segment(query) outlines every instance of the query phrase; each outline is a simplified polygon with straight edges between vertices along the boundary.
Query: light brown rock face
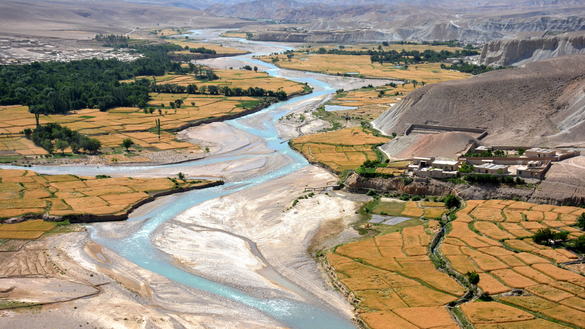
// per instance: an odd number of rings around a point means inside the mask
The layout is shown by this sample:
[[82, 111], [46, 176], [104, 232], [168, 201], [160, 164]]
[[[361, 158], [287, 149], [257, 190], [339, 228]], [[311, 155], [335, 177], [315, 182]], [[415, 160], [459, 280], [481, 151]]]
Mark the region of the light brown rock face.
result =
[[385, 133], [404, 133], [410, 124], [428, 124], [472, 128], [485, 128], [489, 134], [484, 141], [502, 145], [539, 145], [544, 146], [585, 145], [585, 56], [567, 56], [528, 64], [524, 67], [494, 71], [465, 80], [453, 81], [425, 86], [411, 93], [401, 102], [375, 120], [374, 125]]
[[484, 46], [480, 58], [480, 63], [486, 65], [506, 66], [515, 65], [519, 65], [555, 57], [580, 54], [585, 54], [585, 33], [573, 33], [562, 35], [542, 38], [522, 39], [504, 40], [492, 41]]

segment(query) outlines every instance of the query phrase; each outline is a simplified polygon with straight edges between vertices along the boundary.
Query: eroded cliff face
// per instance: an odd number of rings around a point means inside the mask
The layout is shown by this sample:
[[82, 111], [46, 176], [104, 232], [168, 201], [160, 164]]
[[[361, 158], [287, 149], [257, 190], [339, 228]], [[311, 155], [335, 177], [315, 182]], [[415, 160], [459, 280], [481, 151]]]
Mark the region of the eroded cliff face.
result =
[[488, 136], [483, 140], [490, 144], [528, 146], [585, 146], [585, 56], [566, 56], [527, 64], [525, 67], [494, 71], [467, 79], [428, 85], [413, 92], [374, 121], [374, 126], [388, 135], [394, 132], [401, 134], [412, 124], [426, 124], [468, 128], [480, 128], [488, 130]]
[[504, 40], [492, 41], [484, 46], [480, 58], [480, 62], [485, 65], [504, 66], [519, 65], [555, 57], [580, 54], [585, 54], [585, 32], [579, 34], [575, 33], [550, 37], [525, 39]]

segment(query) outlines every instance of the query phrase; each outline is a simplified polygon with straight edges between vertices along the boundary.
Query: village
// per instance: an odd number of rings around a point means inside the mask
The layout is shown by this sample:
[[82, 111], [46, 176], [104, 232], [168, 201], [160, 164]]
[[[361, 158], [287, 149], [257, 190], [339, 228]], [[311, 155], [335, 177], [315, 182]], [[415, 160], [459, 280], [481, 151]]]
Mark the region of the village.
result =
[[406, 172], [407, 175], [440, 179], [447, 179], [467, 175], [488, 175], [504, 177], [505, 176], [531, 180], [543, 180], [553, 162], [557, 162], [580, 155], [580, 151], [542, 148], [530, 148], [499, 146], [473, 146], [464, 154], [455, 159], [449, 159], [430, 157], [414, 157]]

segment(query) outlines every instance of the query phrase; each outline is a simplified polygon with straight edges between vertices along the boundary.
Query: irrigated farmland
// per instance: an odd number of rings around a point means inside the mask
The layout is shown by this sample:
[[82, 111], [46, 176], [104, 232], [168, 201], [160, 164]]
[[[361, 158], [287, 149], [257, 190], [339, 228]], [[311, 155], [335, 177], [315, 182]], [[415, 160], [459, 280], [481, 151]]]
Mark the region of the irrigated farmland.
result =
[[[134, 143], [133, 147], [146, 151], [179, 151], [185, 154], [200, 154], [204, 152], [196, 145], [176, 139], [175, 131], [203, 122], [233, 117], [264, 107], [271, 102], [262, 97], [234, 96], [179, 93], [150, 93], [150, 100], [146, 108], [121, 107], [103, 111], [96, 109], [83, 109], [64, 114], [40, 116], [40, 124], [56, 123], [100, 141], [105, 153], [120, 153], [122, 140], [131, 139]], [[24, 106], [0, 106], [0, 157], [5, 163], [24, 157], [34, 157], [48, 155], [47, 151], [24, 137], [23, 130], [35, 128], [35, 116]], [[219, 72], [220, 78], [211, 82], [202, 82], [189, 75], [168, 75], [156, 78], [159, 85], [170, 84], [186, 85], [196, 83], [200, 88], [212, 86], [246, 89], [251, 88], [261, 88], [273, 91], [283, 90], [289, 95], [303, 93], [309, 87], [288, 80], [270, 77], [266, 74], [249, 71], [228, 70]], [[145, 162], [151, 160], [142, 153], [135, 152], [126, 155], [120, 154], [101, 157], [107, 162]], [[157, 123], [160, 119], [160, 135], [157, 129]]]
[[435, 83], [449, 80], [462, 79], [469, 77], [471, 75], [455, 71], [442, 69], [439, 63], [426, 63], [409, 65], [407, 69], [390, 63], [381, 64], [379, 63], [371, 63], [370, 56], [362, 55], [309, 54], [301, 53], [294, 53], [294, 56], [289, 59], [286, 55], [275, 55], [263, 57], [261, 59], [268, 62], [273, 62], [278, 66], [284, 68], [338, 75], [357, 75], [372, 78], [380, 78], [406, 80], [416, 80], [420, 82], [431, 83]]
[[462, 305], [462, 309], [470, 321], [478, 328], [540, 328], [585, 327], [585, 322], [585, 277], [579, 274], [564, 268], [565, 263], [578, 260], [579, 256], [562, 248], [556, 248], [535, 244], [531, 238], [538, 229], [545, 228], [570, 232], [570, 236], [577, 236], [583, 234], [574, 227], [578, 215], [585, 212], [583, 208], [540, 205], [522, 202], [497, 200], [479, 201], [467, 201], [467, 206], [457, 213], [457, 219], [451, 223], [450, 230], [441, 246], [440, 250], [453, 269], [462, 274], [469, 272], [476, 272], [480, 275], [479, 288], [494, 298], [493, 302], [476, 302]]
[[[534, 233], [542, 227], [571, 232], [570, 236], [576, 237], [585, 234], [574, 227], [578, 216], [585, 212], [583, 208], [540, 205], [522, 202], [497, 200], [471, 200], [456, 215], [456, 219], [448, 222], [445, 237], [440, 240], [438, 250], [439, 261], [431, 262], [429, 245], [439, 231], [440, 225], [435, 219], [403, 226], [389, 226], [390, 233], [336, 247], [327, 257], [329, 264], [333, 266], [336, 278], [355, 295], [361, 319], [371, 328], [456, 328], [457, 324], [479, 328], [585, 328], [585, 277], [566, 268], [564, 264], [576, 262], [580, 256], [561, 248], [553, 248], [536, 244], [531, 240]], [[371, 213], [393, 216], [432, 217], [426, 214], [427, 207], [440, 209], [441, 202], [398, 202], [383, 198], [371, 207]], [[459, 279], [471, 272], [479, 273], [478, 289], [470, 300], [461, 299], [458, 306], [449, 303], [462, 297], [466, 289], [450, 276], [434, 267], [443, 265], [458, 274]], [[454, 315], [462, 322], [456, 323]]]
[[362, 128], [354, 127], [356, 128], [348, 128], [335, 131], [303, 136], [292, 140], [291, 145], [298, 151], [302, 153], [311, 162], [317, 162], [322, 163], [336, 172], [357, 168], [367, 160], [377, 160], [378, 157], [373, 148], [390, 140], [385, 137], [377, 137]]
[[449, 312], [445, 305], [458, 299], [466, 290], [446, 274], [436, 269], [433, 263], [427, 255], [430, 242], [441, 226], [437, 221], [430, 220], [423, 224], [406, 227], [399, 231], [370, 238], [338, 247], [327, 255], [328, 262], [334, 267], [338, 280], [355, 294], [359, 300], [358, 311], [362, 320], [371, 328], [456, 328], [457, 324]]
[[[150, 179], [127, 178], [91, 177], [79, 177], [72, 175], [41, 175], [31, 171], [21, 170], [0, 170], [0, 219], [18, 217], [27, 215], [40, 217], [44, 215], [59, 217], [69, 215], [104, 216], [118, 216], [123, 215], [134, 205], [159, 193], [207, 186], [210, 182], [199, 180], [185, 180], [164, 178]], [[8, 228], [18, 226], [0, 226], [0, 238], [24, 238], [20, 232], [19, 237], [11, 236]], [[22, 227], [14, 231], [28, 231]], [[30, 229], [30, 231], [42, 231], [45, 229]], [[22, 224], [26, 226], [33, 224]]]

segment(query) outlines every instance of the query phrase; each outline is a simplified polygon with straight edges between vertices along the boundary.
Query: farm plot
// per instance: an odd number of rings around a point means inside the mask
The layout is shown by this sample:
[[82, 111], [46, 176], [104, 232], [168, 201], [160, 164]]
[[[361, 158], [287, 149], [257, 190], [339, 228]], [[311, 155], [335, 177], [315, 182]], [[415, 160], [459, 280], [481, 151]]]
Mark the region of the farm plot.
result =
[[432, 328], [436, 327], [449, 328], [457, 326], [445, 305], [451, 301], [455, 300], [464, 293], [464, 289], [446, 274], [437, 270], [427, 255], [429, 244], [439, 226], [436, 221], [430, 221], [422, 225], [406, 227], [397, 232], [374, 237], [340, 246], [327, 255], [328, 263], [332, 265], [339, 280], [360, 299], [358, 307], [360, 316], [371, 329], [388, 328], [391, 324], [398, 328]]
[[[538, 328], [585, 327], [585, 277], [577, 273], [564, 268], [563, 263], [570, 262], [578, 259], [578, 255], [561, 248], [556, 248], [535, 244], [530, 237], [540, 228], [571, 231], [574, 236], [582, 234], [572, 227], [581, 213], [585, 212], [583, 208], [540, 205], [523, 202], [496, 200], [474, 200], [467, 202], [467, 206], [457, 213], [457, 219], [451, 223], [450, 229], [440, 248], [441, 252], [448, 261], [453, 269], [462, 274], [473, 271], [480, 274], [479, 289], [495, 298], [493, 302], [476, 302], [464, 304], [461, 308], [476, 328]], [[508, 294], [514, 290], [514, 295]]]
[[372, 210], [373, 213], [383, 215], [395, 216], [416, 217], [414, 218], [423, 217], [429, 219], [440, 219], [443, 214], [447, 211], [443, 202], [410, 201], [405, 202], [401, 201], [382, 198]]
[[[165, 178], [155, 179], [81, 177], [70, 175], [41, 175], [31, 171], [19, 170], [0, 170], [0, 218], [9, 218], [27, 215], [36, 215], [41, 216], [45, 214], [54, 216], [77, 215], [118, 215], [123, 214], [133, 205], [148, 198], [154, 193], [204, 185], [207, 181], [193, 180], [173, 180]], [[0, 238], [14, 238], [39, 237], [34, 235], [52, 228], [44, 229], [51, 223], [37, 222], [27, 222], [16, 226], [12, 224], [0, 225]]]
[[[327, 105], [341, 106], [354, 108], [349, 110], [338, 110], [331, 113], [337, 116], [341, 119], [349, 118], [358, 121], [371, 121], [375, 119], [395, 104], [399, 102], [406, 95], [415, 89], [414, 85], [409, 82], [404, 84], [399, 84], [394, 87], [388, 85], [375, 88], [363, 88], [351, 91], [338, 93], [334, 99], [327, 103]], [[417, 87], [423, 86], [420, 83]]]
[[372, 63], [369, 55], [347, 55], [295, 53], [293, 57], [289, 59], [286, 55], [274, 55], [262, 57], [259, 59], [269, 62], [273, 62], [278, 66], [284, 68], [316, 72], [335, 75], [352, 74], [358, 74], [365, 77], [394, 79], [405, 80], [416, 80], [420, 82], [431, 83], [435, 83], [450, 80], [469, 78], [469, 74], [443, 69], [440, 67], [440, 63], [430, 63], [409, 65], [407, 69], [402, 68], [390, 63], [381, 64], [377, 63]]
[[[171, 39], [166, 40], [172, 43], [176, 44], [184, 48], [187, 47], [196, 49], [197, 48], [204, 48], [215, 51], [217, 55], [237, 55], [246, 54], [247, 51], [240, 49], [225, 46], [216, 44], [203, 43], [193, 42], [185, 40]], [[185, 50], [184, 53], [190, 54], [189, 50]]]
[[[269, 76], [266, 72], [257, 72], [245, 70], [213, 70], [219, 76], [219, 80], [207, 81], [202, 81], [197, 79], [192, 75], [179, 75], [169, 74], [156, 77], [157, 84], [174, 84], [184, 86], [195, 84], [198, 88], [211, 86], [237, 88], [247, 89], [253, 87], [258, 88], [262, 88], [266, 90], [277, 91], [282, 90], [286, 92], [289, 96], [303, 93], [306, 88], [304, 84], [281, 78]], [[135, 79], [146, 79], [153, 80], [152, 76], [140, 76]]]
[[365, 131], [363, 128], [348, 128], [335, 131], [302, 136], [291, 141], [292, 147], [303, 154], [310, 162], [317, 162], [322, 163], [336, 172], [357, 168], [367, 160], [375, 160], [378, 158], [373, 148], [378, 145], [387, 142], [388, 138], [375, 136]]

